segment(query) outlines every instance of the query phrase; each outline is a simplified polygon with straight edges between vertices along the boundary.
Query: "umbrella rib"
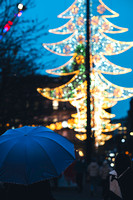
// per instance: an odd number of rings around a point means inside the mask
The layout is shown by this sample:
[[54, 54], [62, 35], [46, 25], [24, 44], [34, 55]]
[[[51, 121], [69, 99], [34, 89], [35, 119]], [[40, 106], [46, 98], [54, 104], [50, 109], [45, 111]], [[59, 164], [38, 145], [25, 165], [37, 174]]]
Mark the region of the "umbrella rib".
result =
[[[24, 151], [25, 155], [25, 160], [26, 162], [24, 163], [27, 163], [27, 159], [28, 161], [27, 156], [27, 151], [28, 153], [27, 148], [27, 143], [25, 143], [25, 153]], [[27, 170], [26, 165], [25, 166], [25, 179], [28, 185], [28, 178], [26, 174]]]
[[10, 152], [14, 147], [14, 145], [18, 142], [16, 141], [11, 147], [8, 151], [5, 157], [4, 158], [4, 159], [1, 165], [2, 166], [6, 160], [6, 159], [8, 156]]
[[[63, 146], [59, 143], [57, 142], [53, 139], [46, 137], [41, 136], [42, 138], [46, 138], [56, 143], [57, 144], [68, 153], [71, 157], [75, 158], [67, 149], [63, 148]], [[67, 141], [71, 143], [69, 140]], [[40, 137], [39, 135], [38, 137]], [[37, 136], [36, 135], [36, 137], [37, 137]], [[73, 144], [73, 143], [72, 142], [72, 144]]]
[[[33, 138], [32, 139], [37, 142], [43, 151], [45, 151], [45, 152], [48, 156], [50, 158], [48, 154], [45, 150], [44, 148], [43, 150], [43, 146], [38, 142], [40, 141], [38, 141]], [[50, 160], [51, 162], [53, 167], [54, 167], [56, 174], [59, 175], [51, 159]]]
[[[48, 134], [53, 134], [54, 133], [54, 135], [58, 135], [58, 137], [61, 137], [63, 139], [72, 144], [74, 144], [69, 140], [63, 136], [61, 136], [61, 135], [51, 130], [51, 131], [47, 131], [47, 132], [45, 132], [45, 134], [48, 133]], [[35, 135], [37, 137], [47, 138], [52, 140], [52, 139], [46, 136], [46, 135]], [[40, 131], [40, 132], [44, 133], [44, 131]], [[54, 139], [53, 140], [54, 140]]]

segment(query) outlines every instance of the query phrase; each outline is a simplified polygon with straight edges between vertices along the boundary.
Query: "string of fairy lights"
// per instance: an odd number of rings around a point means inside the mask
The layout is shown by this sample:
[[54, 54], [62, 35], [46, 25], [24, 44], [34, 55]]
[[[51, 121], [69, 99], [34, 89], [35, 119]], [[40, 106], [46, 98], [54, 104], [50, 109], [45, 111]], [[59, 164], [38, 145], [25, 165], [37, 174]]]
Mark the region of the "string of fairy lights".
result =
[[[108, 18], [119, 17], [119, 14], [112, 10], [103, 3], [102, 0], [97, 1], [94, 5], [92, 0], [90, 3], [90, 28], [91, 32], [90, 41], [90, 65], [91, 75], [90, 73], [91, 83], [90, 89], [91, 95], [91, 126], [94, 133], [95, 141], [96, 146], [102, 145], [113, 136], [107, 133], [113, 131], [121, 126], [121, 124], [111, 124], [111, 120], [115, 115], [105, 111], [105, 109], [110, 108], [116, 104], [117, 102], [133, 96], [133, 88], [126, 88], [112, 84], [104, 76], [104, 74], [108, 74], [115, 75], [129, 73], [132, 70], [111, 63], [105, 56], [108, 55], [115, 55], [126, 51], [133, 46], [133, 42], [125, 42], [117, 41], [106, 35], [105, 33], [118, 34], [129, 30], [128, 29], [119, 27], [109, 22]], [[73, 4], [65, 11], [57, 17], [68, 19], [68, 22], [62, 26], [48, 31], [54, 34], [72, 34], [64, 40], [55, 43], [43, 44], [44, 48], [53, 53], [62, 56], [70, 56], [70, 60], [63, 65], [47, 71], [48, 73], [62, 76], [73, 75], [73, 78], [65, 84], [52, 89], [48, 88], [38, 88], [37, 91], [43, 96], [51, 100], [56, 101], [70, 102], [73, 106], [77, 108], [77, 114], [72, 114], [70, 119], [65, 124], [68, 128], [73, 129], [77, 132], [75, 135], [79, 140], [86, 140], [87, 110], [87, 88], [86, 73], [85, 60], [86, 52], [85, 54], [86, 44], [86, 0], [75, 0]], [[59, 130], [63, 128], [63, 122], [49, 124], [48, 127], [54, 130]]]

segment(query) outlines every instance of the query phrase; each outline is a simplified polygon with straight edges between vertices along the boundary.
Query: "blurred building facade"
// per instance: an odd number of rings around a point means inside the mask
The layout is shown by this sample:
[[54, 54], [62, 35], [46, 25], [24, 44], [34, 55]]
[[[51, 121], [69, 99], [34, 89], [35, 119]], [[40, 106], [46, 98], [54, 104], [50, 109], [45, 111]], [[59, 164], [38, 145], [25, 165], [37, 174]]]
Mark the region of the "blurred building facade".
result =
[[[54, 102], [44, 97], [37, 92], [37, 87], [54, 87], [59, 86], [69, 80], [64, 78], [56, 78], [45, 76], [39, 76], [35, 75], [37, 76], [32, 76], [24, 77], [18, 80], [15, 78], [8, 83], [0, 99], [0, 134], [4, 133], [7, 129], [20, 127], [25, 125], [36, 126], [41, 125], [45, 126], [59, 122], [64, 122], [68, 120], [71, 116], [71, 114], [76, 113], [76, 109], [68, 102]], [[95, 151], [101, 154], [107, 154], [110, 152], [119, 152], [123, 151], [133, 154], [133, 97], [130, 102], [130, 108], [128, 112], [128, 116], [124, 118], [112, 120], [113, 123], [121, 123], [121, 127], [113, 132], [108, 134], [113, 134], [113, 137], [105, 143], [105, 145], [100, 147]], [[64, 128], [60, 130], [56, 130], [56, 132], [64, 136], [74, 143], [76, 148], [80, 151], [85, 151], [86, 141], [82, 141], [78, 140], [75, 136], [76, 132], [72, 129], [68, 129], [65, 125]]]

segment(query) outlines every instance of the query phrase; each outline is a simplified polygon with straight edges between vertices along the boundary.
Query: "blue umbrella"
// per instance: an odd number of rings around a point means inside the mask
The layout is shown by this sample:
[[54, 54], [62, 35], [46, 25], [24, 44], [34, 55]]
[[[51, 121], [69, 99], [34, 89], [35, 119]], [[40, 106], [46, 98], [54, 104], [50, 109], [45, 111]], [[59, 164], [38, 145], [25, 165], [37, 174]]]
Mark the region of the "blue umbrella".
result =
[[74, 146], [71, 142], [64, 137], [47, 128], [42, 126], [36, 127], [25, 126], [21, 128], [11, 129], [7, 131], [2, 135], [0, 137], [0, 181], [4, 182], [22, 184], [28, 185], [39, 181], [59, 176], [75, 159]]

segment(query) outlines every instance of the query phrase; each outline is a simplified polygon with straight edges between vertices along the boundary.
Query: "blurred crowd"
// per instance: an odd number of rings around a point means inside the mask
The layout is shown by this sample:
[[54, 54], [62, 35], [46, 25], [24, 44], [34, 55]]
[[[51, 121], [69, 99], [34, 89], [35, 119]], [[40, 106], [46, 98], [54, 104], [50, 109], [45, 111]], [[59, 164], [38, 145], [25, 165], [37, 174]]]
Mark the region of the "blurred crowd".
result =
[[99, 161], [96, 157], [93, 157], [93, 158], [89, 164], [87, 164], [85, 159], [82, 157], [77, 157], [75, 161], [68, 167], [60, 177], [56, 178], [52, 184], [56, 189], [59, 185], [60, 180], [63, 179], [65, 183], [65, 187], [66, 186], [70, 187], [73, 186], [77, 188], [77, 192], [81, 193], [87, 185], [87, 187], [90, 192], [91, 196], [93, 196], [96, 192], [99, 187], [101, 188], [101, 192], [104, 187], [105, 183], [105, 181], [109, 173], [112, 169], [109, 165], [108, 161], [103, 159]]

